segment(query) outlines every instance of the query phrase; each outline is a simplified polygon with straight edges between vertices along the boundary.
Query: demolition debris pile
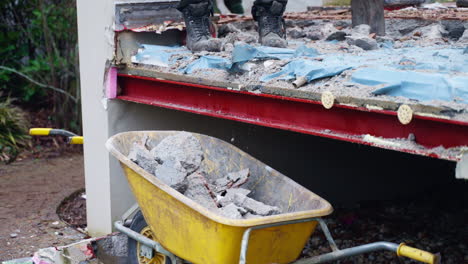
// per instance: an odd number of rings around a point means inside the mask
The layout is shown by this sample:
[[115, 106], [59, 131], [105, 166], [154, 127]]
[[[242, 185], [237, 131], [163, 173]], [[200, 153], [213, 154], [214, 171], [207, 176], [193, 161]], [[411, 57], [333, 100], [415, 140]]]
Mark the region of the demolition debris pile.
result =
[[249, 180], [250, 172], [248, 168], [238, 171], [231, 172], [226, 175], [213, 175], [206, 172], [203, 168], [204, 157], [202, 148], [199, 141], [190, 133], [186, 132], [181, 132], [172, 136], [168, 136], [156, 145], [149, 141], [147, 137], [134, 143], [129, 153], [128, 158], [145, 170], [155, 176], [160, 180], [206, 208], [225, 217], [235, 219], [246, 219], [277, 214], [281, 213], [280, 207], [270, 206], [248, 197], [251, 191], [240, 187]]
[[[289, 20], [285, 21], [288, 43], [288, 49], [264, 47], [258, 43], [258, 35], [255, 22], [249, 21], [239, 21], [221, 24], [218, 29], [218, 36], [223, 43], [223, 50], [219, 52], [191, 52], [182, 46], [163, 46], [144, 44], [131, 59], [132, 66], [140, 75], [142, 70], [150, 76], [154, 74], [158, 78], [180, 78], [184, 81], [259, 93], [278, 93], [282, 95], [309, 99], [309, 95], [317, 95], [329, 90], [336, 98], [354, 98], [386, 103], [393, 102], [427, 105], [432, 107], [452, 109], [458, 114], [464, 114], [468, 100], [463, 91], [467, 91], [468, 53], [468, 20], [447, 20], [439, 21], [408, 19], [387, 19], [386, 24], [386, 36], [381, 36], [371, 33], [369, 25], [362, 25], [352, 28], [350, 20], [329, 20], [325, 19], [303, 20]], [[380, 75], [369, 75], [365, 71], [379, 71]], [[441, 93], [425, 92], [428, 88], [441, 91]], [[468, 13], [460, 9], [460, 13]], [[429, 96], [421, 98], [421, 94]]]

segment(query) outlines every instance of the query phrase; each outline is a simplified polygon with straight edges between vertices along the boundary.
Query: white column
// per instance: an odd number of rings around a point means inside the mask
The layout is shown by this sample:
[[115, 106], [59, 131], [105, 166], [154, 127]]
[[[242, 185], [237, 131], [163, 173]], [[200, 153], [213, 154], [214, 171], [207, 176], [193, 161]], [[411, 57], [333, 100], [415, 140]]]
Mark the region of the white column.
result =
[[112, 28], [113, 22], [113, 0], [92, 1], [88, 0], [77, 0], [79, 52], [83, 122], [83, 129], [85, 141], [84, 148], [87, 201], [88, 230], [92, 236], [96, 236], [106, 234], [112, 231], [110, 173], [109, 156], [104, 144], [108, 136], [108, 113], [103, 103], [104, 93], [104, 78], [106, 66], [106, 62], [112, 59], [114, 41]]

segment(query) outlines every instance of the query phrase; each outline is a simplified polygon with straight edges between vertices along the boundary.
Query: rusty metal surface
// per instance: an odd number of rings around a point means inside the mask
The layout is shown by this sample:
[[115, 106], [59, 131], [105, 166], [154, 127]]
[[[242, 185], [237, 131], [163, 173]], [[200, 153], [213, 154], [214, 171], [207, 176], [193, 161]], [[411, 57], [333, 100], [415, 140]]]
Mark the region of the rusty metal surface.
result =
[[116, 4], [115, 9], [115, 30], [118, 31], [126, 30], [139, 31], [157, 31], [161, 32], [170, 29], [181, 29], [183, 20], [182, 15], [176, 8], [178, 1], [167, 0], [166, 1], [156, 2], [127, 3], [125, 2]]

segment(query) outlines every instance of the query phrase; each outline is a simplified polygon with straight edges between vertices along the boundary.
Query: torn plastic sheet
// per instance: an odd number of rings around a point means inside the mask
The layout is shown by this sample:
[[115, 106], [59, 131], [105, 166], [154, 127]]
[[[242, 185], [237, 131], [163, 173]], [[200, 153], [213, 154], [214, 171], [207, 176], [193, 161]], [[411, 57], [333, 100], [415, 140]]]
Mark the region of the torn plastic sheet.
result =
[[468, 76], [457, 76], [439, 73], [426, 73], [411, 71], [400, 71], [389, 69], [364, 68], [358, 70], [352, 74], [352, 81], [360, 84], [373, 86], [378, 85], [387, 85], [372, 92], [376, 95], [402, 96], [408, 98], [423, 101], [437, 100], [452, 101], [461, 101], [468, 104]]
[[340, 74], [344, 71], [353, 68], [349, 66], [333, 65], [329, 65], [325, 63], [319, 61], [307, 60], [303, 59], [299, 59], [289, 62], [281, 71], [268, 75], [262, 76], [260, 80], [264, 82], [280, 77], [279, 79], [286, 80], [296, 79], [297, 78], [302, 77], [306, 78], [307, 82], [327, 77], [331, 77]]
[[184, 47], [178, 46], [171, 46], [151, 45], [143, 44], [136, 55], [131, 58], [132, 62], [135, 63], [151, 65], [164, 67], [168, 67], [172, 62], [171, 56], [178, 54], [190, 54], [190, 51]]
[[182, 72], [186, 74], [189, 74], [193, 72], [198, 69], [218, 69], [227, 70], [231, 68], [231, 63], [228, 59], [216, 56], [208, 55], [204, 56], [202, 56], [188, 65], [184, 68], [180, 70]]
[[264, 46], [254, 47], [247, 44], [242, 44], [240, 45], [236, 45], [232, 54], [232, 59], [233, 63], [252, 60], [257, 59], [286, 59], [298, 57], [302, 56], [313, 57], [317, 56], [319, 53], [315, 49], [307, 47], [303, 45], [297, 48], [296, 50], [284, 48], [268, 47]]
[[243, 63], [253, 60], [281, 59], [288, 59], [300, 57], [316, 57], [319, 53], [315, 49], [307, 47], [303, 45], [297, 48], [296, 50], [284, 48], [269, 47], [263, 46], [256, 47], [246, 44], [235, 45], [232, 55], [232, 61], [234, 70], [240, 68]]

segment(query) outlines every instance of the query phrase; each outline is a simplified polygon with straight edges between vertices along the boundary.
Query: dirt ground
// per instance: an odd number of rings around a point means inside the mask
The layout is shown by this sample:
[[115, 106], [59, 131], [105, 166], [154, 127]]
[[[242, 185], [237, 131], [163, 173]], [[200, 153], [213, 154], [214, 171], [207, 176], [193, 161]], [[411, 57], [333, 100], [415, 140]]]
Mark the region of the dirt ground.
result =
[[28, 158], [16, 161], [8, 165], [0, 164], [0, 171], [0, 261], [23, 257], [30, 257], [37, 249], [59, 245], [65, 245], [83, 239], [84, 235], [60, 221], [55, 210], [62, 200], [77, 190], [84, 187], [83, 155], [78, 153], [73, 154], [64, 154], [60, 157], [50, 158]]

